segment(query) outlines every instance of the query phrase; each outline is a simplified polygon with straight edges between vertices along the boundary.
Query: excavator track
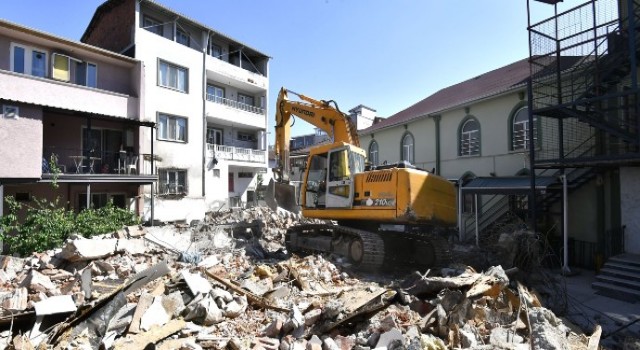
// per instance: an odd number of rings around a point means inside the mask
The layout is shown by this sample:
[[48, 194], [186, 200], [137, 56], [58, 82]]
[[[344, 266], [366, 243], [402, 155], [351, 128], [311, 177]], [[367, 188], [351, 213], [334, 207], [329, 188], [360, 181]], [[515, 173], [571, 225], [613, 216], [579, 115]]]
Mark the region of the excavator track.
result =
[[369, 271], [387, 270], [394, 269], [426, 268], [446, 265], [449, 255], [449, 250], [447, 241], [435, 234], [418, 232], [372, 232], [344, 226], [325, 224], [306, 224], [292, 227], [288, 229], [285, 238], [286, 247], [289, 252], [306, 253], [328, 253], [347, 260], [360, 270]]
[[285, 243], [286, 247], [289, 252], [328, 253], [333, 254], [348, 260], [359, 269], [370, 271], [380, 270], [384, 262], [385, 252], [384, 242], [378, 234], [362, 230], [342, 226], [326, 224], [307, 224], [292, 227], [288, 229], [285, 238]]

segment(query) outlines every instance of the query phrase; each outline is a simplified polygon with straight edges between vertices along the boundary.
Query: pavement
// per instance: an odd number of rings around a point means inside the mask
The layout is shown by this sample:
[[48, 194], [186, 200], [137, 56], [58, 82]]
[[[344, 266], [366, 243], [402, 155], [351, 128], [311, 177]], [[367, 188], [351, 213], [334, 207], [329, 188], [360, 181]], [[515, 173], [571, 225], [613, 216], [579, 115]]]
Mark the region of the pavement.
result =
[[565, 278], [566, 284], [568, 308], [565, 317], [585, 331], [589, 336], [597, 323], [603, 328], [601, 342], [601, 346], [606, 349], [640, 349], [640, 302], [632, 302], [624, 301], [598, 294], [591, 287], [591, 283], [595, 281], [595, 272], [588, 270], [572, 269], [572, 275]]

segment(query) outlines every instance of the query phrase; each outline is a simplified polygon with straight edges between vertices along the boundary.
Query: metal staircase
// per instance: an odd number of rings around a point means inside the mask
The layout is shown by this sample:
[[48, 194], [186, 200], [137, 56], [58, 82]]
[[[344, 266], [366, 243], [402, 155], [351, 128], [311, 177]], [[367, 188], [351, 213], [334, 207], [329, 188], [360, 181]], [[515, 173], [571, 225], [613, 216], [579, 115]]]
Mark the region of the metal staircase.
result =
[[[640, 0], [629, 0], [628, 8], [618, 14], [618, 0], [593, 0], [529, 27], [531, 40], [532, 100], [532, 113], [543, 120], [546, 125], [555, 126], [558, 132], [541, 140], [541, 146], [544, 151], [537, 154], [533, 165], [537, 168], [573, 168], [589, 166], [606, 166], [624, 159], [629, 162], [640, 163], [640, 138], [639, 127], [640, 97], [636, 75], [640, 44]], [[596, 148], [591, 154], [572, 154], [564, 152], [586, 139], [594, 139]]]

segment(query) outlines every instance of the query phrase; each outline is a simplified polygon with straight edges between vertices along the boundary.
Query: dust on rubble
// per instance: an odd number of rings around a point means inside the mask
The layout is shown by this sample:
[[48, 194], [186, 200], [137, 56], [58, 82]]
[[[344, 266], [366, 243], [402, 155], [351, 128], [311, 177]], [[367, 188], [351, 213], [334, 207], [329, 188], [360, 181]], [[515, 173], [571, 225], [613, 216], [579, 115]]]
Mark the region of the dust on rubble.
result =
[[36, 253], [24, 258], [1, 256], [0, 274], [2, 310], [0, 348], [30, 349], [118, 349], [143, 348], [154, 343], [156, 349], [442, 349], [461, 348], [484, 349], [597, 349], [600, 335], [598, 327], [590, 337], [567, 325], [544, 305], [539, 294], [512, 278], [515, 269], [504, 270], [500, 265], [483, 267], [483, 273], [461, 262], [464, 253], [458, 250], [457, 264], [444, 268], [398, 275], [362, 275], [322, 255], [292, 256], [286, 252], [283, 243], [287, 227], [302, 223], [322, 223], [287, 212], [274, 212], [266, 208], [258, 207], [244, 210], [209, 213], [202, 222], [151, 227], [126, 227], [114, 233], [90, 239], [72, 237], [59, 249]]

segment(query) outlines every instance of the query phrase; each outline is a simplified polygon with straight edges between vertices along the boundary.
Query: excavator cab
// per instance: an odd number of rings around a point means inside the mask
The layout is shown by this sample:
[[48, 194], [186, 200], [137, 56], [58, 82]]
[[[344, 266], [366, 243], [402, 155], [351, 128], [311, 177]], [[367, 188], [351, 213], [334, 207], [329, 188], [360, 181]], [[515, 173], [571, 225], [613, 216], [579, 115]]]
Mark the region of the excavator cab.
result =
[[365, 156], [359, 148], [340, 143], [341, 144], [321, 147], [310, 154], [305, 177], [301, 193], [301, 206], [305, 209], [340, 208], [352, 208], [354, 196], [354, 175], [364, 170]]

